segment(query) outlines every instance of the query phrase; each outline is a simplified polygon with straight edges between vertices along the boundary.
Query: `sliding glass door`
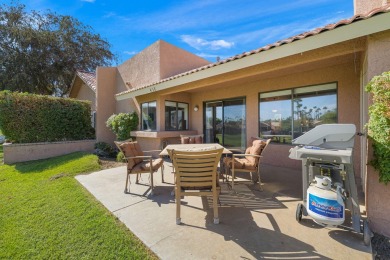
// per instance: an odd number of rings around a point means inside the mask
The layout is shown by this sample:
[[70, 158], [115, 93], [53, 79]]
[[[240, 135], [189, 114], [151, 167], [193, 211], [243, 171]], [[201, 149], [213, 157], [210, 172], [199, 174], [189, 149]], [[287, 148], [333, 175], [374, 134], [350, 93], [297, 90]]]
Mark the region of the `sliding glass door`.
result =
[[216, 102], [207, 102], [205, 105], [205, 142], [208, 143], [218, 143], [222, 145], [223, 144], [222, 139], [222, 130], [223, 126], [222, 121], [223, 123], [222, 110], [222, 104], [221, 100]]
[[246, 122], [245, 117], [246, 111], [245, 98], [236, 98], [238, 99], [225, 100], [209, 102], [205, 102], [205, 116], [204, 114], [205, 121], [204, 125], [205, 141], [208, 143], [218, 143], [228, 148], [240, 149], [243, 150], [246, 146]]

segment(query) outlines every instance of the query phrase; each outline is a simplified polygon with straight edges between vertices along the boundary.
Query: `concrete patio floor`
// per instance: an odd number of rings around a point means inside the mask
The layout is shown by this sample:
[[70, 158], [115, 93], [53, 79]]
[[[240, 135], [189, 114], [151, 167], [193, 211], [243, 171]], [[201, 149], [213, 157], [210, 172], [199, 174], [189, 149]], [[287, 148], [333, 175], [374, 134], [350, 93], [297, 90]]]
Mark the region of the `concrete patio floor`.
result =
[[213, 221], [212, 199], [203, 197], [185, 197], [182, 203], [181, 217], [183, 223], [176, 226], [175, 217], [175, 202], [171, 192], [173, 188], [173, 177], [171, 173], [170, 163], [165, 163], [165, 183], [161, 183], [161, 173], [155, 173], [154, 177], [156, 187], [154, 196], [148, 196], [150, 191], [148, 186], [149, 178], [148, 174], [144, 174], [139, 185], [135, 185], [135, 178], [132, 179], [130, 194], [124, 194], [125, 174], [127, 168], [121, 167], [109, 169], [85, 175], [80, 175], [75, 178], [153, 251], [160, 259], [258, 259], [262, 258], [271, 259], [372, 259], [371, 247], [364, 245], [362, 235], [353, 232], [346, 228], [324, 228], [318, 225], [309, 217], [304, 217], [299, 224], [295, 219], [296, 204], [302, 200], [301, 172], [292, 169], [261, 165], [264, 192], [257, 191], [255, 186], [247, 180], [235, 186], [235, 190], [230, 190], [226, 184], [222, 182], [221, 204], [219, 208], [220, 224], [214, 226]]

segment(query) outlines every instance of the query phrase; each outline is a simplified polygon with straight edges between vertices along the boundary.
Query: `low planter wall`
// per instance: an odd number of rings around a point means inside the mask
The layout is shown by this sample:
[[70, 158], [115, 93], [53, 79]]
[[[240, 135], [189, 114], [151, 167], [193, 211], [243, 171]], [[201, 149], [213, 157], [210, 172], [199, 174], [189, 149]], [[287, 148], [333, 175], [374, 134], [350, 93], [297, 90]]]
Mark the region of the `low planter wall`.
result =
[[53, 157], [67, 154], [78, 151], [93, 152], [96, 140], [82, 140], [78, 141], [54, 142], [39, 143], [17, 144], [3, 144], [4, 158], [4, 163], [8, 164], [49, 158]]
[[296, 169], [301, 169], [302, 164], [300, 160], [294, 160], [289, 158], [289, 150], [295, 146], [287, 145], [270, 143], [264, 151], [263, 156], [263, 158], [261, 158], [261, 164], [265, 164], [274, 166], [291, 168]]

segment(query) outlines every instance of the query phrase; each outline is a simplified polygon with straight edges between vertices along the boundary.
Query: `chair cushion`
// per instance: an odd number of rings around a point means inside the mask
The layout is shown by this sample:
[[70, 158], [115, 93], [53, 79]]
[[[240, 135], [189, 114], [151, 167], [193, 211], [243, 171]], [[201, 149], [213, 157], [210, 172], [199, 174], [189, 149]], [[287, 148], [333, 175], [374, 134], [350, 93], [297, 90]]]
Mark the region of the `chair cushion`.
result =
[[[234, 168], [238, 170], [240, 169], [251, 170], [256, 170], [256, 164], [255, 164], [251, 161], [250, 161], [245, 158], [235, 158], [234, 163]], [[223, 161], [226, 167], [232, 168], [232, 165], [233, 159], [228, 157], [224, 157]]]
[[[234, 163], [234, 168], [236, 169], [240, 169], [244, 168], [244, 166], [246, 159], [242, 158], [235, 158]], [[224, 165], [230, 168], [232, 168], [233, 160], [233, 158], [228, 157], [224, 157], [223, 160]]]
[[181, 135], [181, 143], [184, 144], [199, 144], [203, 143], [203, 135]]
[[[132, 168], [131, 172], [134, 173], [148, 171], [150, 170], [150, 160], [146, 160], [148, 161], [143, 161], [134, 166], [134, 168]], [[152, 169], [153, 171], [157, 171], [161, 166], [163, 163], [163, 159], [161, 158], [157, 158], [159, 159], [153, 159], [152, 162]]]
[[195, 137], [194, 138], [195, 144], [199, 144], [203, 143], [203, 139], [202, 136], [197, 136]]
[[190, 138], [188, 137], [181, 137], [181, 144], [189, 144], [189, 142]]
[[[136, 142], [125, 142], [121, 144], [120, 147], [123, 152], [125, 156], [125, 157], [129, 157], [142, 156], [144, 155], [138, 143]], [[131, 159], [128, 159], [128, 169], [130, 170], [137, 164], [142, 162], [143, 160], [140, 158], [135, 158]]]
[[[253, 146], [248, 149], [247, 148], [246, 154], [257, 155], [261, 155], [262, 150], [263, 150], [266, 145], [266, 142], [262, 140], [254, 140], [252, 145]], [[250, 156], [246, 156], [246, 159], [251, 162], [251, 164], [257, 165], [259, 158], [254, 157]], [[249, 154], [248, 152], [249, 149]]]
[[251, 137], [248, 143], [247, 147], [252, 147], [253, 146], [253, 142], [257, 140], [263, 140], [261, 138], [257, 137]]
[[256, 170], [257, 162], [254, 162], [249, 160], [245, 158], [244, 160], [243, 158], [241, 162], [244, 164], [242, 169], [249, 170], [257, 171]]

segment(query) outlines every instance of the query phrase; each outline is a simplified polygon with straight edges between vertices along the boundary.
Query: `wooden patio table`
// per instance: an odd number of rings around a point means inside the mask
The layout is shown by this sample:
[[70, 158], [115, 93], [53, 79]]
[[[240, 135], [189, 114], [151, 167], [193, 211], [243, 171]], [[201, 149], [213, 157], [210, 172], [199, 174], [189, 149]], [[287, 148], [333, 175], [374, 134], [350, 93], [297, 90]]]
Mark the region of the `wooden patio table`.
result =
[[[232, 154], [232, 152], [224, 147], [217, 143], [203, 143], [201, 144], [173, 144], [167, 145], [163, 151], [159, 154], [160, 157], [165, 156], [169, 156], [168, 151], [169, 150], [175, 149], [183, 151], [183, 150], [188, 151], [200, 150], [202, 148], [207, 148], [212, 147], [216, 149], [224, 148], [222, 149], [224, 149], [222, 153], [222, 154], [226, 156]], [[223, 172], [221, 168], [223, 165], [222, 158], [221, 156], [220, 169], [220, 174]], [[225, 176], [222, 175], [223, 181], [225, 181]], [[219, 177], [218, 180], [219, 182]]]
[[161, 158], [161, 156], [167, 156], [169, 155], [167, 150], [171, 150], [175, 149], [183, 151], [188, 151], [200, 149], [202, 148], [215, 147], [215, 149], [219, 149], [222, 148], [224, 149], [222, 153], [222, 154], [226, 155], [228, 154], [232, 154], [232, 152], [224, 147], [217, 143], [203, 143], [201, 144], [173, 144], [167, 145], [163, 151], [159, 154]]

